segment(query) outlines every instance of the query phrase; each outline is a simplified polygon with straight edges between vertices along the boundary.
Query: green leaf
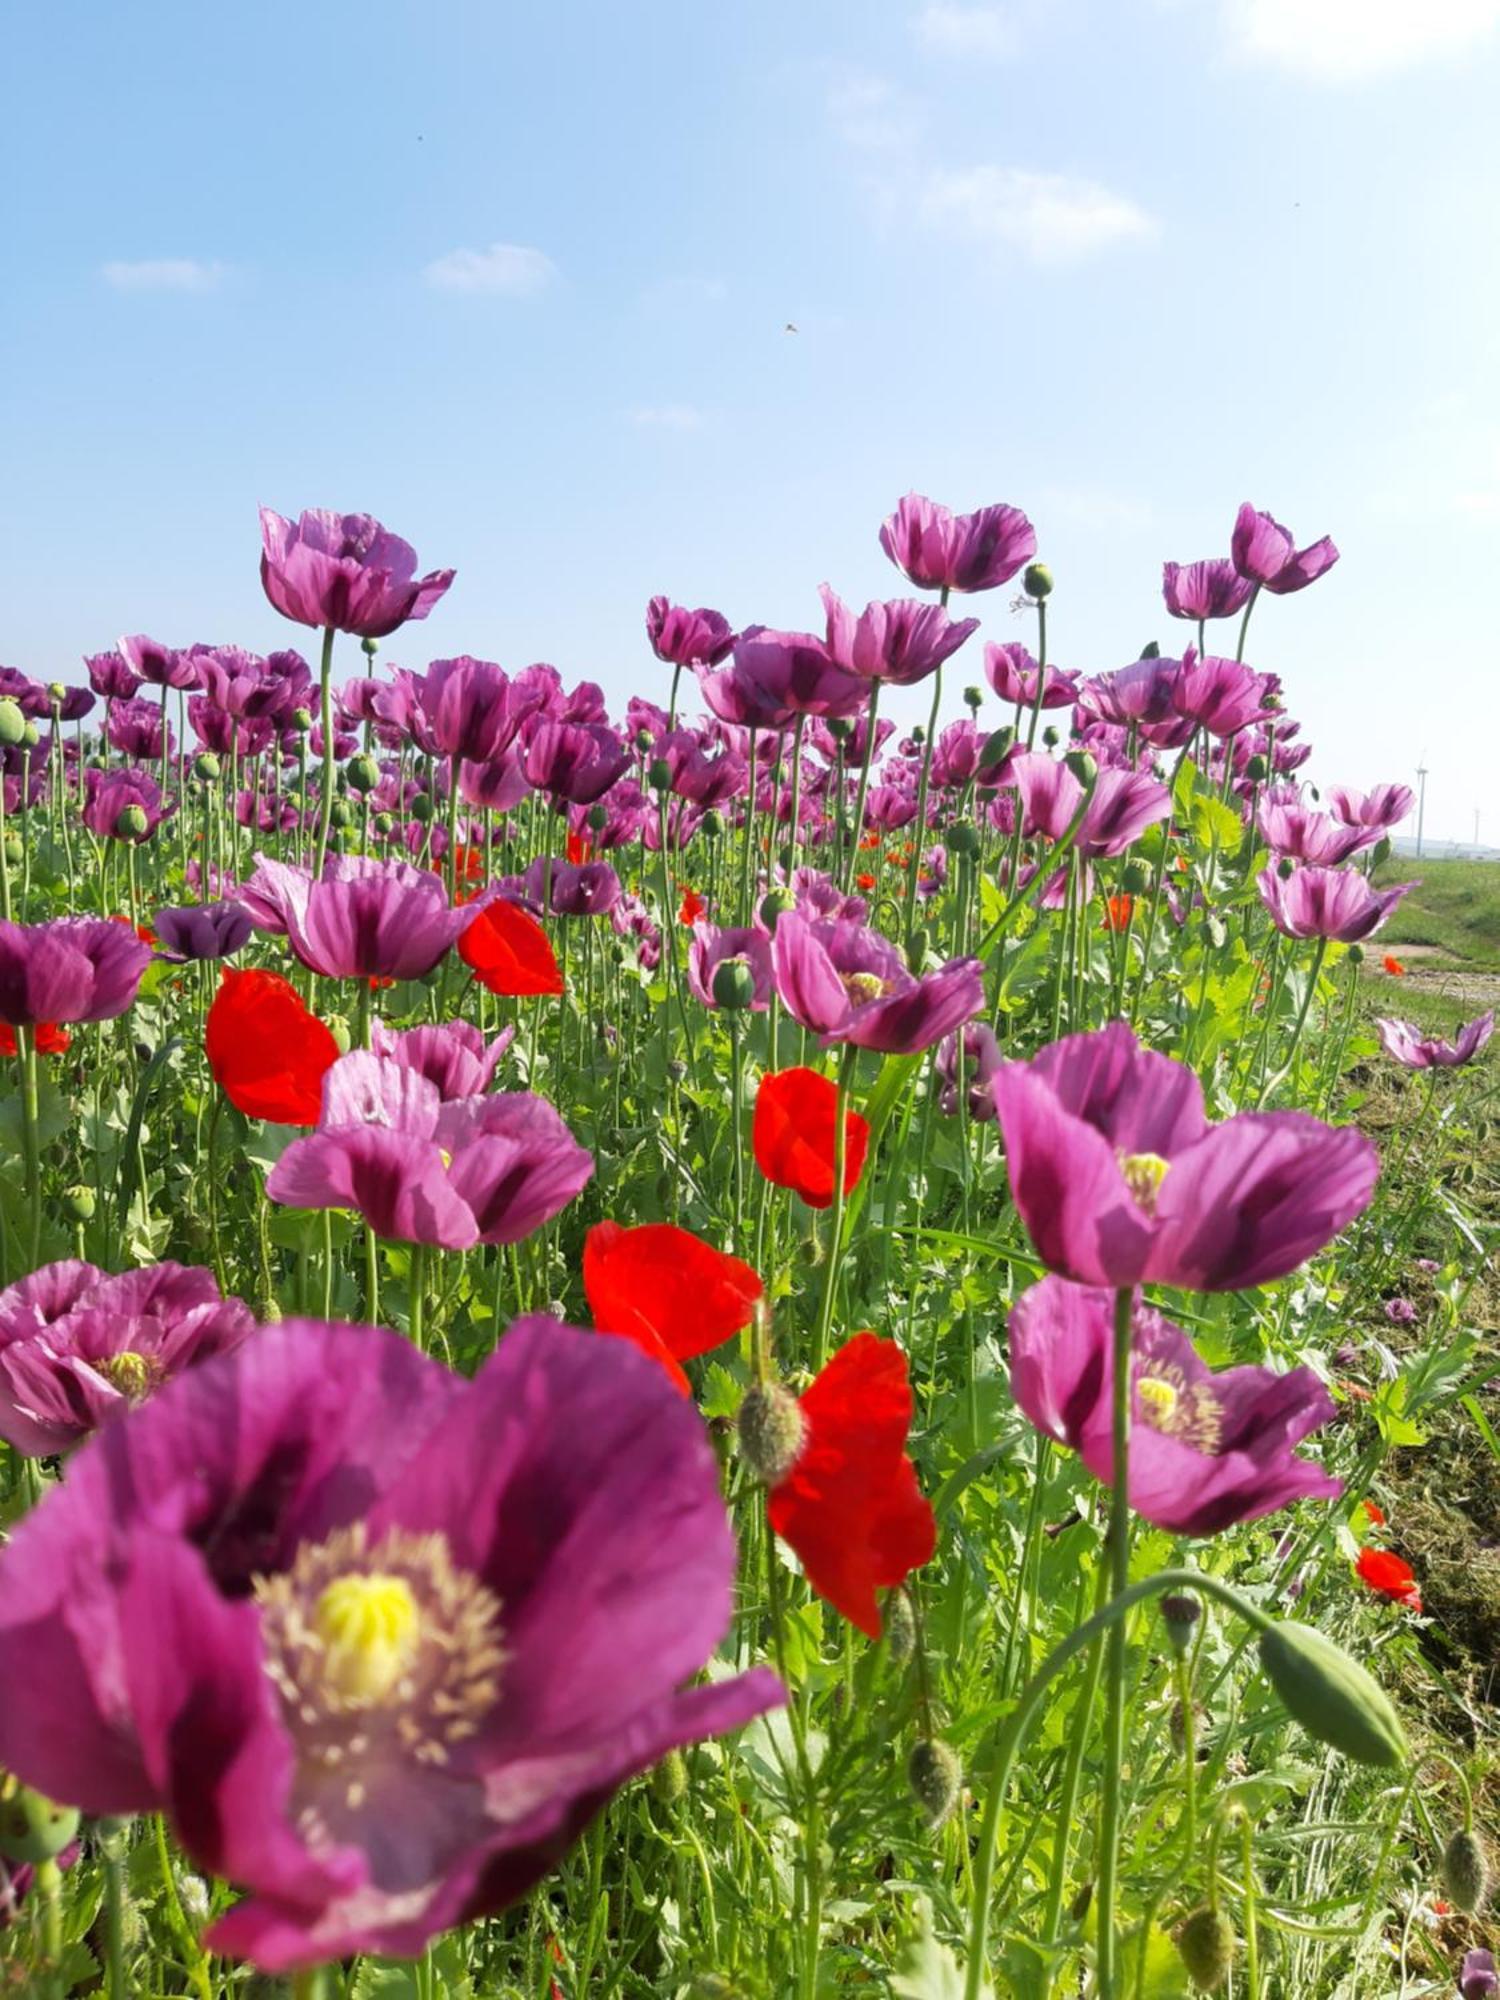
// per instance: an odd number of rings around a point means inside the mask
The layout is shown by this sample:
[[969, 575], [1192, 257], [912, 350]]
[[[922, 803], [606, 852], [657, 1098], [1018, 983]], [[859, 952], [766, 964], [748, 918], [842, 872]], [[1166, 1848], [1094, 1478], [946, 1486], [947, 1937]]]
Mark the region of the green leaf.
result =
[[[918, 1897], [915, 1904], [918, 1927], [917, 1934], [906, 1946], [891, 1981], [891, 1992], [902, 2000], [964, 2000], [965, 1976], [953, 1952], [934, 1934], [932, 1905], [926, 1897]], [[985, 1979], [979, 1988], [985, 2000], [993, 2000], [993, 1986]]]

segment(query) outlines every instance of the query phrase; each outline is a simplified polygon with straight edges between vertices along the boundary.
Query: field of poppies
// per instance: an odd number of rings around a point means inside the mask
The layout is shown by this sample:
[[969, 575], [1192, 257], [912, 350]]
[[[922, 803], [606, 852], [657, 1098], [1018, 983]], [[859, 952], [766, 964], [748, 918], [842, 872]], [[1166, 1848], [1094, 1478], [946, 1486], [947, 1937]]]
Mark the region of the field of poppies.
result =
[[[909, 494], [878, 530], [904, 596], [854, 609], [824, 585], [818, 631], [779, 631], [653, 598], [632, 700], [462, 653], [423, 664], [428, 620], [463, 639], [463, 587], [370, 517], [262, 512], [261, 585], [309, 653], [123, 638], [70, 687], [0, 670], [0, 1993], [503, 2000], [1166, 1999], [1357, 2000], [1498, 1994], [1487, 1830], [1500, 1795], [1494, 1663], [1425, 1605], [1400, 1476], [1436, 1436], [1465, 1441], [1452, 1465], [1500, 1466], [1490, 1015], [1430, 1000], [1421, 1025], [1366, 1014], [1408, 789], [1315, 783], [1290, 690], [1263, 664], [1337, 552], [1246, 504], [1221, 555], [1164, 568], [1164, 610], [1185, 642], [1094, 674], [1052, 660], [1068, 608], [1018, 507], [961, 513]], [[929, 721], [902, 730], [881, 709], [920, 683]]]

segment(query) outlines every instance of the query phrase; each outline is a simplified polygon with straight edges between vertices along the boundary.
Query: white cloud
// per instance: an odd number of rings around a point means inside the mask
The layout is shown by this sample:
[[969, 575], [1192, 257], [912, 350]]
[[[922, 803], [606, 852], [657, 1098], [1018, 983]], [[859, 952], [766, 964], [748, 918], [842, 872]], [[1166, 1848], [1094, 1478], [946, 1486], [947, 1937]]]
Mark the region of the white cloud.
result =
[[846, 145], [860, 152], [892, 152], [908, 146], [918, 137], [922, 123], [921, 112], [896, 85], [883, 78], [851, 72], [835, 80], [828, 93], [828, 112], [835, 134]]
[[482, 250], [460, 248], [427, 263], [422, 276], [431, 288], [455, 293], [531, 297], [548, 287], [558, 275], [556, 265], [540, 250], [525, 246], [497, 242]]
[[1070, 263], [1119, 244], [1149, 241], [1159, 233], [1159, 222], [1130, 199], [1088, 179], [991, 165], [959, 170], [933, 170], [922, 190], [919, 207], [930, 224], [972, 241], [1017, 249], [1040, 263]]
[[657, 405], [634, 406], [625, 413], [627, 420], [637, 428], [661, 430], [682, 433], [701, 429], [705, 420], [703, 412], [695, 406], [679, 403]]
[[1223, 20], [1233, 51], [1248, 59], [1268, 62], [1319, 81], [1337, 83], [1361, 81], [1457, 53], [1488, 36], [1500, 23], [1500, 0], [1223, 0]]
[[225, 276], [225, 267], [220, 263], [184, 258], [164, 258], [133, 261], [108, 261], [102, 265], [100, 274], [106, 284], [120, 291], [164, 291], [186, 293], [203, 293], [215, 289]]
[[1014, 24], [1003, 9], [994, 6], [954, 4], [954, 0], [930, 0], [913, 19], [912, 30], [921, 48], [933, 54], [994, 60], [1008, 58], [1015, 50], [1017, 42]]

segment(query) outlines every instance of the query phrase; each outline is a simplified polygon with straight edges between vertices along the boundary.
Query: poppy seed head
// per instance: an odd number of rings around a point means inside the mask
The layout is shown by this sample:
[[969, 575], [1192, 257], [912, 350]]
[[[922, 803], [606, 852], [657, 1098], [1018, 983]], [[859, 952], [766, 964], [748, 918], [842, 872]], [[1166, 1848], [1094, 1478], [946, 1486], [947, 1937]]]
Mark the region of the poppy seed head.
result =
[[914, 1747], [908, 1761], [907, 1773], [910, 1789], [925, 1813], [930, 1826], [935, 1829], [945, 1822], [957, 1804], [962, 1784], [962, 1766], [956, 1754], [948, 1744], [938, 1737], [920, 1740]]
[[1194, 1987], [1201, 1992], [1212, 1992], [1222, 1987], [1229, 1973], [1237, 1945], [1232, 1926], [1222, 1912], [1205, 1905], [1192, 1912], [1179, 1927], [1175, 1935], [1177, 1949]]
[[753, 1386], [742, 1400], [738, 1416], [738, 1433], [741, 1453], [759, 1482], [773, 1489], [790, 1474], [802, 1450], [805, 1437], [805, 1419], [796, 1398], [780, 1384], [772, 1383]]

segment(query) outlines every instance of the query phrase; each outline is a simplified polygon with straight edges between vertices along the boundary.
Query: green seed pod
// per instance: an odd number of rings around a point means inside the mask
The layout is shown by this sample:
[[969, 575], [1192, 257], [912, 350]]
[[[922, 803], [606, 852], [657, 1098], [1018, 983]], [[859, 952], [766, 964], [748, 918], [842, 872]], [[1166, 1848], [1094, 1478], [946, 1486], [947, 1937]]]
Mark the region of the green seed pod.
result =
[[596, 833], [602, 831], [608, 823], [609, 813], [606, 807], [597, 802], [588, 808], [586, 816], [586, 825], [590, 831]]
[[348, 1054], [352, 1046], [352, 1032], [348, 1019], [341, 1014], [333, 1013], [325, 1016], [325, 1023], [332, 1034], [340, 1055]]
[[1257, 753], [1251, 756], [1246, 765], [1246, 775], [1253, 784], [1263, 783], [1269, 772], [1269, 765], [1265, 756]]
[[371, 791], [380, 783], [381, 773], [378, 761], [373, 755], [362, 754], [350, 760], [346, 772], [347, 782], [350, 790], [362, 795]]
[[1366, 955], [1363, 946], [1357, 942], [1348, 946], [1347, 955], [1348, 962], [1355, 965], [1363, 963]]
[[88, 1222], [94, 1217], [96, 1210], [96, 1194], [93, 1188], [81, 1184], [69, 1188], [64, 1195], [64, 1202], [70, 1217], [75, 1221]]
[[303, 705], [293, 710], [290, 719], [291, 725], [295, 730], [305, 733], [311, 730], [313, 719], [311, 712]]
[[1233, 1962], [1237, 1941], [1230, 1923], [1221, 1911], [1202, 1906], [1190, 1914], [1177, 1929], [1174, 1942], [1194, 1988], [1203, 1992], [1217, 1991], [1224, 1985]]
[[23, 740], [26, 718], [18, 703], [10, 697], [0, 698], [0, 745], [11, 747], [19, 746]]
[[53, 1859], [76, 1837], [80, 1816], [76, 1809], [56, 1804], [27, 1787], [17, 1786], [0, 1804], [0, 1855], [8, 1861], [34, 1864]]
[[54, 681], [48, 685], [48, 690], [49, 701], [55, 706], [61, 704], [68, 692], [66, 685], [60, 682]]
[[978, 685], [969, 685], [963, 689], [963, 700], [973, 713], [977, 714], [983, 702], [983, 691]]
[[1441, 1877], [1447, 1895], [1458, 1908], [1468, 1914], [1477, 1914], [1489, 1899], [1490, 1873], [1486, 1853], [1478, 1836], [1470, 1830], [1461, 1829], [1452, 1836], [1442, 1858]]
[[1261, 1665], [1291, 1714], [1312, 1735], [1361, 1763], [1388, 1769], [1400, 1767], [1409, 1755], [1405, 1736], [1395, 1709], [1377, 1681], [1316, 1628], [1284, 1620], [1263, 1633], [1259, 1641]]
[[423, 824], [429, 823], [433, 815], [433, 802], [430, 795], [424, 792], [418, 792], [413, 795], [407, 804], [407, 812], [412, 819]]
[[709, 808], [703, 815], [700, 825], [700, 830], [704, 837], [712, 840], [722, 837], [726, 824], [723, 814], [716, 808]]
[[330, 813], [330, 825], [342, 829], [349, 827], [352, 823], [352, 810], [347, 800], [335, 797], [332, 802]]
[[1042, 730], [1042, 741], [1045, 748], [1050, 749], [1055, 749], [1061, 740], [1061, 733], [1056, 725], [1048, 724]]
[[192, 769], [195, 777], [206, 784], [217, 781], [221, 774], [221, 766], [219, 758], [213, 752], [203, 751], [195, 758]]
[[651, 731], [643, 727], [637, 731], [634, 740], [634, 745], [637, 752], [643, 753], [651, 748], [654, 741]]
[[938, 1738], [920, 1740], [914, 1747], [908, 1760], [907, 1775], [911, 1792], [921, 1806], [932, 1829], [938, 1828], [949, 1818], [958, 1802], [962, 1786], [962, 1765], [949, 1744]]
[[1134, 896], [1139, 896], [1146, 893], [1151, 883], [1151, 873], [1145, 864], [1138, 860], [1131, 860], [1126, 863], [1122, 871], [1121, 886], [1124, 893]]
[[1152, 640], [1144, 645], [1139, 656], [1142, 659], [1156, 659], [1161, 657], [1161, 650], [1159, 642]]
[[1192, 1642], [1195, 1627], [1201, 1614], [1201, 1604], [1197, 1598], [1189, 1594], [1172, 1593], [1162, 1597], [1159, 1608], [1174, 1652], [1181, 1657]]
[[805, 1435], [805, 1420], [796, 1398], [781, 1384], [771, 1383], [753, 1386], [742, 1400], [737, 1421], [740, 1451], [753, 1475], [765, 1486], [773, 1489], [787, 1477], [802, 1451]]
[[670, 790], [672, 778], [671, 766], [665, 758], [658, 757], [652, 760], [648, 768], [648, 782], [652, 790], [662, 792]]
[[379, 648], [379, 639], [373, 636], [367, 635], [361, 638], [361, 649], [367, 657], [373, 659]]
[[980, 837], [977, 827], [970, 820], [958, 820], [948, 828], [946, 844], [950, 852], [957, 856], [974, 856], [980, 849]]
[[21, 746], [26, 749], [34, 749], [40, 744], [40, 733], [35, 723], [28, 718], [25, 722], [21, 738]]
[[388, 812], [382, 812], [377, 814], [372, 822], [373, 831], [382, 838], [387, 837], [393, 832], [395, 824], [394, 816]]
[[1049, 566], [1036, 561], [1028, 566], [1023, 575], [1023, 588], [1028, 597], [1038, 601], [1046, 599], [1053, 591], [1054, 579]]
[[149, 819], [143, 807], [133, 804], [123, 808], [116, 819], [115, 830], [118, 837], [139, 841], [149, 832]]
[[1098, 768], [1096, 761], [1088, 751], [1071, 751], [1064, 757], [1064, 765], [1085, 789], [1097, 780]]
[[650, 1779], [650, 1786], [653, 1796], [662, 1804], [670, 1805], [682, 1798], [688, 1789], [688, 1776], [684, 1757], [680, 1749], [674, 1747], [653, 1769]]
[[755, 979], [747, 960], [742, 957], [730, 957], [721, 961], [714, 969], [711, 988], [715, 1006], [725, 1010], [735, 1012], [749, 1008], [755, 999]]
[[24, 852], [20, 836], [8, 830], [4, 840], [4, 859], [9, 866], [17, 866], [22, 863]]
[[768, 891], [759, 906], [759, 915], [767, 930], [773, 933], [780, 916], [795, 909], [795, 895], [786, 887], [777, 887]]
[[902, 1664], [914, 1655], [917, 1635], [915, 1616], [909, 1595], [904, 1588], [897, 1588], [885, 1599], [882, 1617], [882, 1636], [888, 1656], [893, 1663]]

